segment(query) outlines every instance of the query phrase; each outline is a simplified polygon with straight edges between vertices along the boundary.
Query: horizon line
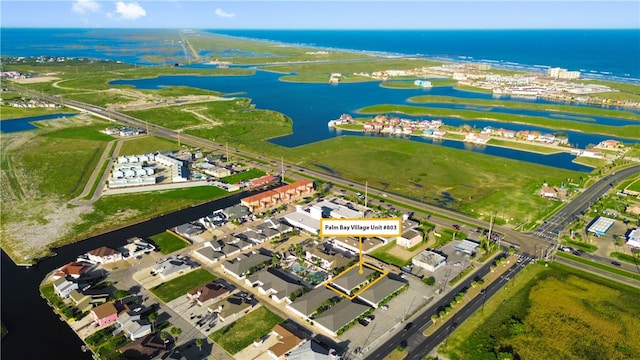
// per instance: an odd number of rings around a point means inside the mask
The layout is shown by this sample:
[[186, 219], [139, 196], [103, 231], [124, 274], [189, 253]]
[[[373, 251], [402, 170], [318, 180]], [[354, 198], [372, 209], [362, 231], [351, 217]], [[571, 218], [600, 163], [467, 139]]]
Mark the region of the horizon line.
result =
[[360, 28], [270, 28], [218, 28], [196, 27], [54, 27], [20, 26], [2, 26], [0, 30], [5, 29], [84, 29], [90, 30], [111, 29], [151, 30], [237, 30], [241, 31], [250, 30], [259, 30], [270, 31], [274, 30], [283, 31], [433, 31], [439, 31], [443, 30], [454, 31], [477, 31], [488, 30], [486, 31], [506, 30], [510, 31], [517, 30], [635, 30], [640, 31], [640, 28], [617, 28], [613, 27], [609, 28], [592, 27], [560, 28], [555, 27], [543, 28], [450, 28]]

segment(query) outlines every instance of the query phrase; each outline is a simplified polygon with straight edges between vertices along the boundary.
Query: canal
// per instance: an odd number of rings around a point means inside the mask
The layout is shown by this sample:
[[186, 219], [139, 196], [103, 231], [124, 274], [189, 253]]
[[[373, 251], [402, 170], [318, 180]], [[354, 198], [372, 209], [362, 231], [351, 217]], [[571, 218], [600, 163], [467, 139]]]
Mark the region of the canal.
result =
[[1, 256], [1, 320], [9, 332], [2, 340], [0, 358], [8, 360], [21, 359], [91, 359], [90, 353], [83, 353], [80, 348], [83, 343], [64, 321], [60, 320], [58, 316], [40, 296], [39, 286], [44, 277], [53, 270], [75, 259], [79, 255], [101, 246], [116, 248], [125, 244], [127, 239], [138, 236], [145, 238], [167, 229], [207, 215], [216, 210], [239, 203], [240, 199], [252, 194], [245, 192], [221, 199], [195, 206], [96, 236], [55, 250], [56, 256], [48, 258], [29, 268], [16, 266], [3, 250]]

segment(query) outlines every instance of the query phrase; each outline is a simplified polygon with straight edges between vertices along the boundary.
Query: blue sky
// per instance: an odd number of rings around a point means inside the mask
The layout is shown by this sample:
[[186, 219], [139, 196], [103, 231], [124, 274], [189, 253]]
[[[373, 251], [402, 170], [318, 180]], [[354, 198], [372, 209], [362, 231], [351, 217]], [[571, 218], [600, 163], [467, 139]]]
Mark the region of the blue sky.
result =
[[26, 0], [1, 0], [0, 5], [2, 27], [128, 28], [193, 28], [216, 29], [506, 29], [523, 28], [528, 29], [551, 28], [640, 28], [640, 1], [530, 1], [518, 0], [504, 1], [460, 0], [438, 1], [348, 1], [274, 1], [270, 0], [254, 1], [230, 1], [140, 0], [136, 1], [76, 0], [72, 1], [50, 0], [34, 1]]

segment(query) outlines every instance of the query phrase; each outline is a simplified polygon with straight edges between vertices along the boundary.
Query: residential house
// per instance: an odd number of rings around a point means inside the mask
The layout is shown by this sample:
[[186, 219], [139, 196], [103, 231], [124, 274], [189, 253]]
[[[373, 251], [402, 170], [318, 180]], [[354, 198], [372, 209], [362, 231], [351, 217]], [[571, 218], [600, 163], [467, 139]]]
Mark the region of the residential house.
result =
[[314, 185], [313, 181], [305, 179], [267, 191], [241, 199], [241, 204], [249, 209], [253, 213], [263, 211], [289, 202], [302, 197], [313, 194], [314, 190]]
[[111, 324], [116, 322], [118, 314], [118, 310], [113, 302], [107, 302], [92, 309], [90, 313], [94, 321], [99, 326], [103, 326]]
[[122, 252], [118, 251], [105, 246], [92, 250], [87, 253], [88, 259], [97, 263], [103, 264], [116, 262], [122, 260]]
[[234, 259], [225, 261], [221, 266], [224, 271], [232, 275], [236, 278], [240, 280], [244, 279], [247, 273], [263, 264], [267, 264], [272, 261], [272, 257], [261, 253], [253, 253], [249, 254], [241, 255]]
[[213, 304], [214, 305], [209, 306], [209, 310], [213, 312], [218, 314], [218, 319], [222, 322], [230, 321], [234, 320], [237, 316], [243, 313], [248, 313], [253, 306], [251, 302], [248, 302], [243, 299], [239, 297], [234, 295], [235, 296], [230, 296], [225, 299]]
[[183, 274], [193, 268], [193, 263], [183, 258], [171, 258], [162, 262], [152, 269], [152, 272], [159, 275], [164, 279], [170, 276]]
[[133, 341], [148, 335], [152, 332], [152, 328], [151, 324], [146, 321], [141, 319], [140, 315], [132, 314], [125, 311], [117, 317], [117, 322], [118, 326], [126, 335], [129, 338]]
[[410, 248], [419, 244], [422, 242], [423, 238], [422, 234], [418, 230], [410, 229], [405, 231], [402, 235], [396, 238], [396, 245], [401, 246], [406, 248]]
[[626, 243], [628, 245], [635, 248], [640, 248], [640, 229], [636, 228], [629, 232]]
[[558, 190], [552, 187], [549, 187], [545, 185], [541, 188], [540, 195], [545, 198], [550, 198], [554, 199], [558, 197]]
[[620, 142], [616, 140], [609, 139], [607, 140], [602, 141], [598, 144], [598, 148], [599, 147], [607, 149], [617, 149], [620, 145], [621, 144]]
[[371, 268], [363, 266], [363, 272], [361, 275], [359, 269], [359, 265], [351, 268], [348, 272], [344, 273], [338, 277], [333, 279], [331, 283], [336, 287], [343, 291], [344, 293], [349, 294], [368, 281], [368, 277], [375, 272]]
[[301, 288], [301, 286], [286, 279], [283, 274], [278, 274], [278, 270], [270, 268], [270, 269], [260, 271], [253, 274], [246, 279], [245, 278], [245, 283], [250, 286], [257, 287], [259, 293], [268, 296], [277, 303], [285, 302], [288, 304], [292, 303], [289, 297], [292, 293]]
[[56, 294], [62, 298], [68, 297], [70, 293], [74, 290], [80, 289], [78, 283], [67, 280], [64, 276], [53, 281], [54, 291], [55, 289]]
[[72, 278], [77, 279], [94, 269], [96, 265], [88, 262], [82, 261], [74, 261], [67, 264], [60, 268], [54, 273], [53, 278], [56, 279], [68, 276]]
[[77, 290], [72, 290], [69, 294], [69, 299], [71, 299], [78, 310], [82, 313], [90, 310], [96, 305], [102, 304], [106, 302], [108, 298], [109, 294], [95, 294], [91, 295], [89, 294], [83, 293]]
[[338, 298], [338, 294], [335, 292], [323, 286], [321, 286], [299, 297], [291, 304], [287, 304], [285, 307], [306, 320], [310, 320], [310, 317], [315, 313], [318, 308], [333, 298]]
[[166, 346], [159, 335], [159, 333], [155, 334], [151, 334], [136, 340], [126, 345], [119, 349], [119, 352], [123, 354], [126, 359], [154, 359], [162, 352], [166, 350]]
[[370, 307], [362, 304], [358, 301], [351, 301], [344, 299], [324, 312], [315, 317], [314, 321], [316, 326], [332, 335], [336, 337], [338, 336], [337, 332], [342, 328], [368, 311]]
[[314, 340], [310, 340], [303, 343], [298, 347], [290, 352], [288, 356], [287, 355], [287, 360], [340, 360], [341, 358], [334, 349], [329, 349]]
[[377, 281], [371, 286], [358, 295], [358, 298], [368, 304], [377, 309], [381, 302], [391, 295], [395, 292], [408, 285], [406, 283], [392, 279], [387, 276]]
[[272, 333], [278, 338], [278, 342], [274, 345], [269, 348], [267, 352], [275, 360], [283, 360], [287, 358], [285, 355], [295, 348], [304, 341], [304, 340], [285, 328], [280, 324], [278, 324], [273, 328]]
[[207, 306], [211, 304], [220, 300], [225, 294], [229, 292], [225, 285], [216, 281], [214, 281], [203, 286], [197, 288], [187, 293], [187, 298], [191, 300], [195, 300], [199, 306]]

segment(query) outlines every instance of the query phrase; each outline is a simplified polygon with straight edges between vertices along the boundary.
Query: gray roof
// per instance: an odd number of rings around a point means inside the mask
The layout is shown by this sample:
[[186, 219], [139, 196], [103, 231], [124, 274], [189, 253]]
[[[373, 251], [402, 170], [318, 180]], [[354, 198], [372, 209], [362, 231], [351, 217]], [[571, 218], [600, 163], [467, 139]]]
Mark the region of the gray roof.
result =
[[208, 259], [213, 262], [217, 261], [222, 258], [226, 256], [224, 253], [216, 251], [211, 247], [207, 246], [204, 247], [196, 250], [195, 251], [195, 252], [207, 259]]
[[259, 253], [255, 254], [241, 255], [237, 258], [232, 260], [228, 260], [223, 264], [226, 269], [231, 272], [239, 276], [245, 273], [251, 268], [267, 261], [271, 261], [271, 257]]
[[321, 304], [330, 299], [339, 295], [323, 286], [321, 286], [305, 294], [298, 298], [289, 306], [299, 312], [306, 315], [306, 316], [310, 316]]
[[229, 218], [239, 218], [250, 214], [249, 210], [246, 206], [238, 204], [237, 204], [230, 207], [224, 209], [224, 214]]
[[368, 275], [372, 274], [374, 271], [368, 267], [363, 266], [363, 272], [362, 276], [359, 272], [359, 266], [355, 266], [346, 273], [334, 281], [331, 282], [341, 289], [348, 293], [356, 287], [366, 281]]
[[314, 319], [315, 322], [323, 326], [333, 332], [335, 332], [370, 309], [370, 307], [362, 304], [344, 299], [340, 302]]
[[260, 282], [263, 285], [259, 286], [266, 291], [272, 289], [276, 292], [276, 296], [281, 299], [288, 296], [295, 291], [302, 287], [288, 280], [284, 279], [280, 277], [274, 273], [275, 270], [268, 269], [266, 270], [260, 271], [250, 276], [249, 279], [252, 283]]
[[329, 355], [329, 350], [315, 341], [311, 340], [304, 343], [297, 348], [291, 351], [287, 358], [289, 360], [328, 360], [335, 358]]
[[398, 290], [406, 284], [403, 282], [391, 279], [387, 276], [378, 281], [359, 295], [360, 298], [371, 304], [375, 304], [376, 306], [383, 300], [394, 292]]

